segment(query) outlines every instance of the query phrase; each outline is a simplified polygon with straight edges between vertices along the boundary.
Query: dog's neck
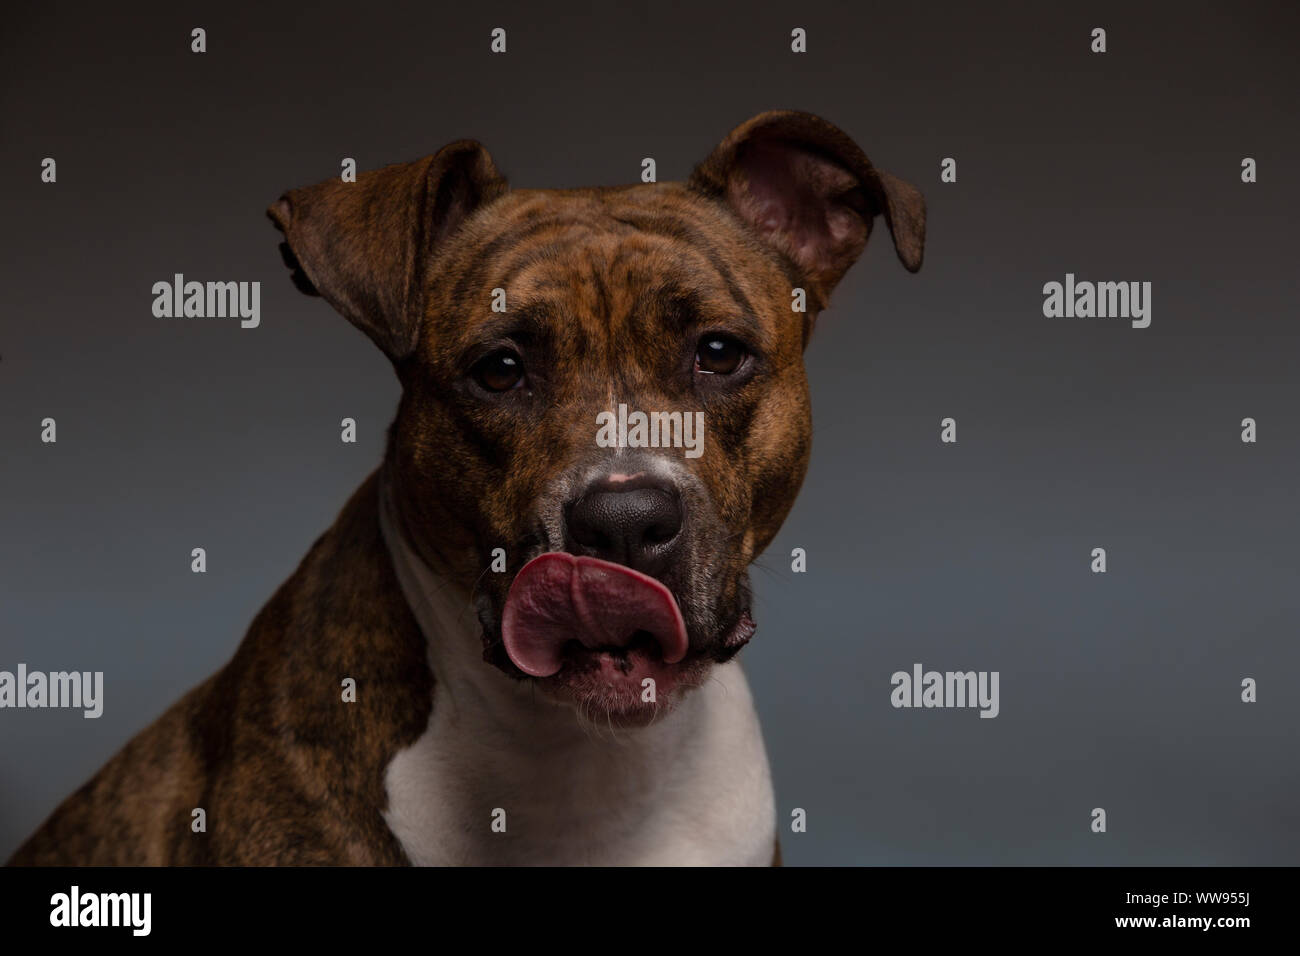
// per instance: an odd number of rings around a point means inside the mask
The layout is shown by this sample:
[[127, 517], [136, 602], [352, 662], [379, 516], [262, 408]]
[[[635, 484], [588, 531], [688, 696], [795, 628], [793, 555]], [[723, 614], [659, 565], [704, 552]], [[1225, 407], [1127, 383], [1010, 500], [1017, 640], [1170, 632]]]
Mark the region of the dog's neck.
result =
[[[413, 745], [398, 753], [388, 768], [386, 821], [414, 863], [642, 862], [765, 863], [770, 859], [773, 819], [771, 784], [764, 750], [747, 683], [736, 661], [717, 667], [712, 678], [648, 727], [615, 731], [583, 722], [575, 709], [548, 699], [529, 682], [512, 679], [483, 660], [480, 627], [468, 593], [429, 567], [409, 544], [386, 482], [380, 481], [380, 527], [403, 593], [425, 637], [434, 681], [434, 702], [427, 730]], [[509, 838], [491, 829], [492, 814], [499, 808], [507, 812]], [[679, 810], [694, 806], [695, 819], [684, 825]]]

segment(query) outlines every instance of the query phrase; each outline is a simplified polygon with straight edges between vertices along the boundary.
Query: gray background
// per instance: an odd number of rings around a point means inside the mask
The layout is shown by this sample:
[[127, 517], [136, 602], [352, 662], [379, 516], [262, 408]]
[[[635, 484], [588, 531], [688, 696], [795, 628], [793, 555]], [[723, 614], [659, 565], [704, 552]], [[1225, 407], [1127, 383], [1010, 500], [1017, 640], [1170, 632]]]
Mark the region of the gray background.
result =
[[[377, 461], [399, 390], [384, 357], [338, 315], [292, 288], [263, 208], [283, 190], [337, 175], [344, 155], [364, 169], [421, 156], [458, 137], [479, 137], [518, 187], [629, 183], [650, 154], [663, 180], [681, 178], [733, 125], [766, 108], [820, 112], [854, 136], [878, 165], [921, 186], [931, 205], [926, 267], [905, 274], [881, 233], [840, 288], [807, 353], [817, 429], [812, 465], [799, 503], [756, 574], [759, 635], [744, 655], [767, 736], [783, 821], [795, 805], [808, 810], [808, 833], [783, 837], [789, 863], [950, 864], [1276, 864], [1300, 862], [1296, 676], [1300, 669], [1297, 245], [1296, 13], [1264, 4], [931, 6], [852, 3], [685, 4], [390, 6], [372, 2], [238, 13], [227, 4], [162, 4], [151, 13], [25, 8], [4, 30], [0, 375], [0, 668], [104, 670], [107, 709], [97, 722], [68, 711], [0, 711], [0, 859], [136, 731], [230, 657], [250, 620]], [[891, 709], [889, 675], [917, 661], [934, 668], [1001, 671], [1001, 717], [981, 721], [974, 711]], [[150, 285], [176, 272], [201, 280], [262, 280], [262, 325], [152, 318]], [[1083, 279], [1153, 281], [1153, 326], [1137, 331], [1121, 319], [1044, 319], [1041, 286], [1071, 271]], [[510, 30], [506, 56], [486, 52], [493, 26]], [[1110, 53], [1089, 53], [1091, 27], [1108, 28]], [[810, 53], [789, 53], [791, 27], [809, 30]], [[1089, 573], [1090, 549], [1108, 548], [1110, 573]], [[359, 444], [339, 443], [341, 417], [360, 422]], [[942, 417], [959, 420], [959, 444], [938, 442]], [[1258, 704], [1239, 702], [1241, 677], [1260, 680]], [[58, 185], [38, 182], [42, 157], [58, 159]], [[1241, 157], [1258, 159], [1260, 183], [1240, 183]], [[1243, 416], [1259, 420], [1259, 444], [1238, 441]], [[793, 546], [809, 549], [809, 573], [789, 573]], [[189, 53], [189, 30], [208, 29], [209, 53]], [[944, 156], [958, 158], [959, 183], [938, 182]], [[189, 572], [192, 547], [208, 548], [208, 574]], [[1089, 811], [1106, 807], [1110, 832], [1091, 834]], [[39, 421], [57, 418], [58, 444], [40, 443]]]

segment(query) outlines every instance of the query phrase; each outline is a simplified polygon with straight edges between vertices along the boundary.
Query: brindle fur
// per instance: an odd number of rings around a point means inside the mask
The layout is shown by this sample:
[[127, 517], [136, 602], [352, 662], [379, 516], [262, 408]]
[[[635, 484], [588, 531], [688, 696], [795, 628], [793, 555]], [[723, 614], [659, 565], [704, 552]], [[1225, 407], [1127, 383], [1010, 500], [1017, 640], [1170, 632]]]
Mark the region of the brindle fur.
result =
[[[405, 535], [430, 567], [475, 594], [487, 661], [522, 679], [500, 648], [499, 617], [513, 573], [537, 553], [565, 546], [539, 516], [539, 504], [572, 494], [572, 478], [594, 459], [595, 415], [623, 400], [637, 408], [706, 412], [705, 455], [691, 462], [690, 546], [680, 565], [664, 577], [682, 607], [693, 651], [725, 661], [720, 636], [749, 609], [748, 565], [773, 539], [795, 499], [808, 463], [812, 427], [802, 351], [831, 290], [865, 246], [875, 214], [884, 214], [905, 267], [920, 268], [925, 204], [916, 189], [875, 169], [847, 135], [808, 113], [762, 113], [732, 132], [687, 182], [572, 190], [511, 190], [481, 145], [463, 140], [419, 161], [286, 193], [268, 212], [286, 237], [285, 257], [301, 290], [322, 295], [380, 346], [392, 361], [404, 389], [382, 468], [367, 480], [256, 619], [229, 665], [176, 703], [67, 800], [14, 855], [14, 864], [401, 864], [407, 859], [383, 821], [385, 766], [427, 726], [436, 678], [429, 672], [422, 634], [403, 598], [378, 529], [377, 507], [380, 474], [391, 482]], [[748, 373], [727, 385], [694, 380], [692, 355], [700, 333], [721, 331], [740, 337], [756, 357]], [[524, 343], [528, 393], [486, 396], [475, 390], [467, 369], [496, 342]], [[510, 574], [484, 574], [496, 546], [507, 549]], [[791, 289], [807, 289], [809, 312], [791, 312]], [[357, 702], [340, 703], [340, 680], [357, 680]], [[206, 810], [207, 833], [191, 831], [191, 810]], [[506, 289], [507, 313], [489, 309], [495, 288]]]

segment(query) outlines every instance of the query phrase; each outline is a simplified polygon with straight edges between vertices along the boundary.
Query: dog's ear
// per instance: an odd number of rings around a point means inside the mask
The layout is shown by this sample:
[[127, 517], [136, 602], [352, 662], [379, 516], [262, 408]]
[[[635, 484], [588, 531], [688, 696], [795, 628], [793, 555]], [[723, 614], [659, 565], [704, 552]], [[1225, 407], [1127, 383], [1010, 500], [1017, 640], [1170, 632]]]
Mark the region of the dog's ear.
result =
[[280, 249], [300, 291], [320, 295], [375, 342], [396, 364], [414, 351], [421, 317], [424, 271], [439, 243], [451, 235], [472, 211], [508, 192], [508, 185], [482, 144], [462, 139], [421, 160], [361, 173], [352, 184], [337, 179], [288, 192], [268, 208], [268, 215], [286, 237]]
[[736, 214], [794, 263], [811, 284], [819, 307], [824, 307], [832, 289], [865, 248], [874, 216], [883, 213], [900, 260], [909, 271], [916, 272], [922, 263], [925, 226], [925, 202], [918, 188], [875, 168], [850, 136], [820, 117], [797, 111], [769, 111], [754, 117], [732, 131], [703, 163], [696, 167], [687, 185], [728, 204]]

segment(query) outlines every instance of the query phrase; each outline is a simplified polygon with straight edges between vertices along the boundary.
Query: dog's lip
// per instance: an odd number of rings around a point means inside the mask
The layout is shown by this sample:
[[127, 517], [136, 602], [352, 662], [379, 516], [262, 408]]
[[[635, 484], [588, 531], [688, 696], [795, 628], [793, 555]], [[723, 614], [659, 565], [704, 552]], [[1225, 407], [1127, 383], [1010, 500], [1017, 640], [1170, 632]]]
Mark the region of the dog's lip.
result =
[[741, 612], [736, 621], [722, 637], [722, 650], [728, 657], [736, 653], [750, 641], [756, 631], [757, 626], [752, 617], [750, 609], [746, 608]]
[[[729, 661], [750, 642], [757, 628], [750, 609], [742, 610], [732, 624], [717, 632], [717, 637], [706, 646], [699, 646], [692, 641], [683, 659], [672, 666], [673, 670], [681, 670], [705, 663], [721, 664]], [[484, 660], [519, 679], [544, 681], [550, 679], [529, 674], [518, 667], [503, 650], [500, 628], [485, 625], [486, 632], [497, 636], [485, 643]], [[608, 647], [582, 648], [581, 653], [570, 645], [564, 649], [565, 664], [598, 659], [598, 655], [607, 654], [620, 660], [629, 651]], [[567, 666], [550, 678], [564, 678]]]
[[562, 650], [562, 666], [556, 673], [537, 678], [541, 680], [553, 679], [561, 684], [584, 672], [593, 670], [635, 678], [638, 682], [653, 671], [668, 676], [686, 667], [701, 655], [688, 652], [682, 660], [672, 663], [665, 661], [657, 643], [646, 634], [635, 639], [625, 647], [604, 646], [588, 647], [575, 640], [569, 641]]
[[665, 664], [655, 642], [643, 640], [622, 648], [586, 648], [574, 641], [566, 648], [564, 666], [550, 677], [532, 678], [548, 696], [573, 703], [588, 719], [617, 721], [620, 726], [643, 726], [656, 720], [675, 707], [686, 690], [703, 684], [713, 663], [710, 655], [694, 650], [676, 664]]

